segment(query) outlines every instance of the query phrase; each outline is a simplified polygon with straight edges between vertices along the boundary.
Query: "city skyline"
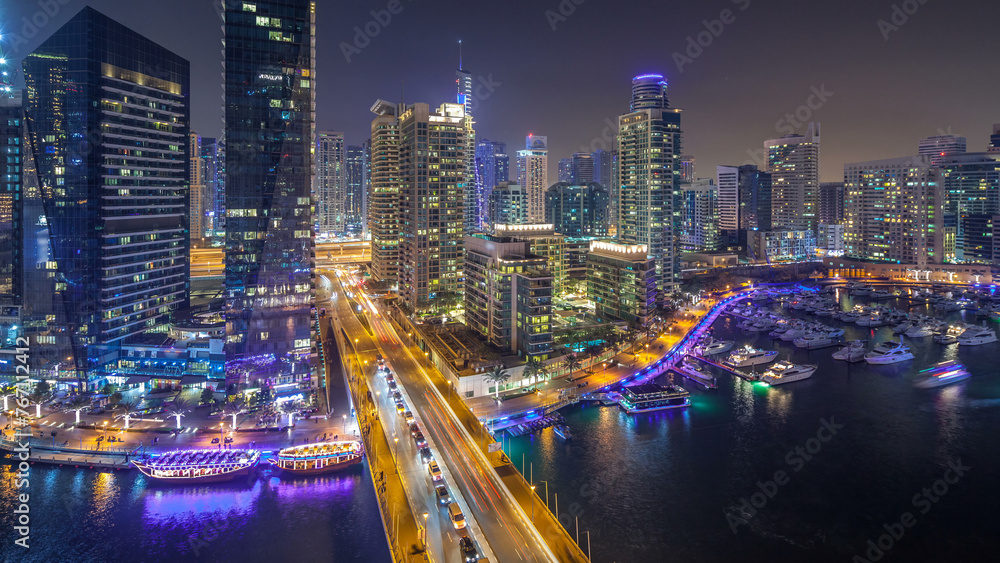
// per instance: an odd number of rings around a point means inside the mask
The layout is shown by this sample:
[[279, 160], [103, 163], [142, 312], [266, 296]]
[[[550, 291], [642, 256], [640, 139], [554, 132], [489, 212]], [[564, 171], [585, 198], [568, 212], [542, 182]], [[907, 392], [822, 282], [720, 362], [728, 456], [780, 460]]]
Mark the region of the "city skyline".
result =
[[[805, 121], [827, 122], [821, 181], [842, 181], [842, 164], [911, 153], [918, 139], [949, 134], [967, 137], [970, 151], [985, 151], [994, 122], [1000, 121], [1000, 108], [990, 93], [1000, 88], [1000, 77], [986, 73], [976, 85], [966, 79], [989, 62], [989, 22], [1000, 15], [1000, 6], [922, 5], [900, 25], [894, 24], [892, 4], [768, 5], [736, 0], [713, 7], [685, 1], [670, 20], [623, 24], [627, 16], [611, 4], [585, 3], [564, 16], [558, 5], [520, 3], [513, 9], [495, 6], [448, 10], [454, 23], [430, 41], [417, 35], [438, 16], [402, 1], [385, 25], [375, 22], [370, 37], [363, 30], [388, 3], [335, 6], [321, 3], [317, 6], [317, 129], [344, 131], [348, 144], [361, 144], [370, 126], [369, 101], [393, 91], [392, 101], [454, 100], [459, 38], [463, 39], [464, 67], [473, 75], [477, 134], [515, 146], [530, 132], [550, 137], [549, 175], [555, 179], [558, 159], [607, 146], [622, 96], [627, 95], [627, 79], [644, 72], [662, 72], [668, 81], [674, 106], [685, 108], [684, 153], [696, 156], [703, 171], [718, 165], [764, 164], [755, 160], [765, 141], [792, 132], [803, 133]], [[114, 15], [118, 21], [192, 61], [192, 129], [207, 137], [221, 137], [220, 20], [211, 4], [180, 0], [176, 11], [151, 10], [152, 2], [138, 1], [125, 6], [112, 0], [68, 3], [29, 38], [22, 21], [39, 9], [31, 2], [9, 7], [0, 17], [3, 32], [17, 38], [11, 58], [22, 58], [85, 4]], [[785, 53], [783, 65], [796, 71], [780, 82], [761, 81], [753, 67], [756, 57], [797, 39], [825, 47]], [[663, 28], [645, 38], [623, 42], [612, 53], [587, 40], [590, 31], [613, 28], [616, 22], [633, 38], [652, 25]], [[587, 76], [602, 78], [587, 85], [587, 97], [572, 95], [579, 82], [572, 64], [564, 70], [551, 61], [568, 58], [591, 61]], [[400, 45], [419, 40], [424, 48], [419, 59], [397, 56]], [[908, 61], [934, 64], [938, 74], [931, 82]], [[171, 40], [170, 32], [182, 25], [193, 30], [183, 41]], [[534, 40], [523, 44], [509, 40], [512, 29], [525, 32]], [[564, 100], [557, 106], [530, 103], [539, 96]], [[709, 40], [699, 34], [708, 30], [703, 21], [722, 30]], [[731, 24], [719, 20], [722, 9], [731, 9]], [[531, 52], [546, 52], [546, 57], [532, 59]], [[821, 28], [804, 24], [810, 21], [825, 23]], [[355, 48], [355, 26], [362, 32]], [[480, 30], [476, 21], [491, 21]], [[346, 89], [338, 84], [363, 84]]]

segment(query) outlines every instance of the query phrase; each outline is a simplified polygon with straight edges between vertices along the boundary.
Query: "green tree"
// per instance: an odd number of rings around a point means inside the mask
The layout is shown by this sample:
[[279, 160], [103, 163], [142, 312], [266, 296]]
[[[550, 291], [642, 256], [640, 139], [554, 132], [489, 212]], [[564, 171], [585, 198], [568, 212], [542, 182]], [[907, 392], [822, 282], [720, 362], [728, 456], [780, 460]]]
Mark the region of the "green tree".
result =
[[44, 400], [49, 394], [51, 390], [50, 384], [44, 380], [40, 380], [36, 385], [33, 391], [32, 397], [36, 402], [40, 402]]
[[523, 373], [526, 378], [531, 378], [533, 383], [537, 382], [538, 379], [545, 378], [548, 374], [548, 368], [542, 361], [537, 358], [532, 358], [528, 360]]
[[200, 402], [204, 404], [210, 403], [214, 397], [214, 391], [210, 388], [207, 387], [202, 390], [200, 398]]
[[114, 385], [110, 383], [106, 383], [101, 389], [101, 393], [105, 395], [110, 395], [114, 393], [115, 391], [115, 385]]
[[566, 356], [562, 363], [562, 367], [567, 368], [567, 375], [569, 375], [573, 372], [581, 368], [581, 362], [579, 358], [576, 354], [571, 353]]
[[117, 405], [123, 400], [123, 396], [120, 392], [116, 391], [109, 397], [109, 403], [113, 406]]
[[496, 396], [499, 395], [500, 386], [504, 383], [509, 380], [511, 376], [503, 366], [498, 364], [493, 367], [485, 376], [487, 380], [495, 384]]

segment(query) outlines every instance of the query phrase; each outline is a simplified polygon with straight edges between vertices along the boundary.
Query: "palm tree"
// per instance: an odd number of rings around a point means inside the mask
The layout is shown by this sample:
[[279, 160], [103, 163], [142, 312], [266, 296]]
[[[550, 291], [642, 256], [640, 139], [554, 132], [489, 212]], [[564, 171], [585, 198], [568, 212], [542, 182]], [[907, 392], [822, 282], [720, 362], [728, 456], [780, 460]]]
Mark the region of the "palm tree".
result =
[[528, 361], [523, 373], [525, 377], [531, 377], [534, 384], [539, 378], [543, 378], [548, 375], [548, 369], [542, 361], [537, 358], [530, 358]]
[[297, 409], [297, 407], [294, 401], [286, 401], [280, 404], [280, 409], [282, 413], [288, 415], [288, 422], [287, 426], [293, 426], [292, 418]]
[[176, 428], [180, 430], [180, 419], [193, 409], [189, 401], [182, 399], [177, 399], [167, 406], [168, 416], [174, 416], [176, 421]]
[[[597, 344], [591, 344], [585, 349], [585, 353], [594, 361], [600, 355], [603, 350], [603, 347]], [[592, 360], [591, 364], [592, 366], [594, 362]]]
[[232, 401], [227, 402], [223, 409], [224, 416], [233, 416], [232, 427], [234, 431], [236, 428], [236, 417], [240, 414], [246, 411], [246, 406], [245, 401], [241, 396], [236, 396]]
[[510, 379], [510, 374], [499, 364], [494, 366], [485, 376], [487, 380], [494, 383], [496, 388], [496, 395], [498, 398], [500, 385]]
[[579, 358], [576, 354], [571, 353], [566, 356], [562, 363], [562, 366], [567, 369], [567, 375], [570, 375], [581, 367], [581, 362]]
[[122, 412], [114, 418], [118, 419], [124, 419], [125, 423], [125, 430], [128, 430], [130, 419], [137, 415], [137, 404], [128, 401], [124, 402], [120, 402], [115, 407]]
[[19, 393], [16, 385], [10, 384], [3, 386], [0, 390], [0, 394], [3, 398], [3, 411], [9, 410], [8, 403], [8, 397], [15, 397], [19, 395]]
[[75, 424], [80, 425], [80, 415], [81, 411], [89, 407], [90, 402], [87, 398], [80, 394], [76, 394], [62, 409], [66, 412], [75, 412]]

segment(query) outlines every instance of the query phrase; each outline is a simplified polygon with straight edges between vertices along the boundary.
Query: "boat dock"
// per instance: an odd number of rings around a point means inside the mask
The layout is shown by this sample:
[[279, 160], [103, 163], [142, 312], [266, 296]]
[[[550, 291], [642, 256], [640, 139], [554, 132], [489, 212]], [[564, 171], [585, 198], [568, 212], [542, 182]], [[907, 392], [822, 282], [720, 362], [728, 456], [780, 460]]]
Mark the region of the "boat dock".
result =
[[720, 362], [716, 362], [707, 358], [693, 355], [688, 356], [701, 361], [707, 364], [724, 370], [748, 381], [757, 381], [760, 377], [753, 373], [748, 373], [737, 369]]
[[557, 424], [566, 424], [565, 418], [560, 413], [554, 413], [545, 417], [506, 428], [505, 431], [511, 436], [519, 436], [541, 430], [550, 426]]
[[[702, 386], [706, 389], [718, 389], [717, 381], [715, 377], [708, 377], [696, 371], [687, 368], [680, 364], [676, 364], [670, 369], [685, 378], [690, 380]], [[695, 356], [689, 355], [690, 358], [696, 358]]]
[[[39, 463], [63, 466], [85, 467], [91, 469], [132, 469], [131, 460], [141, 459], [141, 455], [133, 451], [125, 451], [103, 452], [92, 450], [82, 450], [66, 448], [54, 448], [32, 444], [29, 449], [27, 462], [32, 463]], [[2, 440], [0, 444], [0, 450], [6, 451], [11, 458], [17, 460], [19, 455], [15, 449], [18, 445], [16, 441]]]

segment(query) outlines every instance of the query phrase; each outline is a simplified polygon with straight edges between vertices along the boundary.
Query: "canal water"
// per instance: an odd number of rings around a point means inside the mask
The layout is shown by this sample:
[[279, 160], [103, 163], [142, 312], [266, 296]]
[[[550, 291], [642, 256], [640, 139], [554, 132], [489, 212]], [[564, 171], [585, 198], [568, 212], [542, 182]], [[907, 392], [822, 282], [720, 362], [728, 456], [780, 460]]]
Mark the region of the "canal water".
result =
[[4, 562], [152, 562], [175, 561], [238, 562], [244, 563], [294, 561], [387, 563], [390, 559], [372, 483], [366, 465], [344, 473], [288, 481], [279, 479], [264, 469], [254, 479], [222, 484], [189, 487], [154, 486], [139, 472], [107, 472], [33, 465], [29, 479], [30, 549], [13, 546], [13, 521], [17, 491], [9, 464], [0, 465], [0, 558]]
[[[547, 431], [510, 440], [510, 456], [535, 482], [554, 510], [557, 494], [559, 516], [574, 538], [578, 521], [581, 545], [586, 552], [588, 530], [594, 562], [724, 561], [815, 562], [838, 561], [993, 561], [999, 543], [994, 524], [1000, 485], [996, 470], [1000, 427], [1000, 343], [973, 347], [943, 346], [929, 338], [909, 339], [916, 360], [885, 366], [836, 362], [830, 357], [837, 347], [806, 351], [766, 335], [738, 330], [736, 319], [724, 315], [714, 324], [715, 337], [780, 351], [778, 358], [820, 366], [810, 379], [773, 388], [743, 380], [717, 369], [719, 390], [709, 391], [677, 378], [693, 394], [691, 408], [630, 416], [615, 407], [586, 404], [563, 410], [574, 435], [569, 443]], [[973, 374], [972, 380], [931, 391], [913, 388], [913, 374], [932, 363], [958, 357]], [[890, 327], [869, 329], [828, 319], [819, 321], [846, 329], [845, 339], [867, 339], [869, 348], [894, 336]], [[950, 313], [946, 319], [975, 322], [974, 313]], [[851, 297], [841, 296], [845, 310], [854, 305]], [[818, 320], [796, 311], [793, 316]], [[950, 466], [963, 467], [960, 477]]]

